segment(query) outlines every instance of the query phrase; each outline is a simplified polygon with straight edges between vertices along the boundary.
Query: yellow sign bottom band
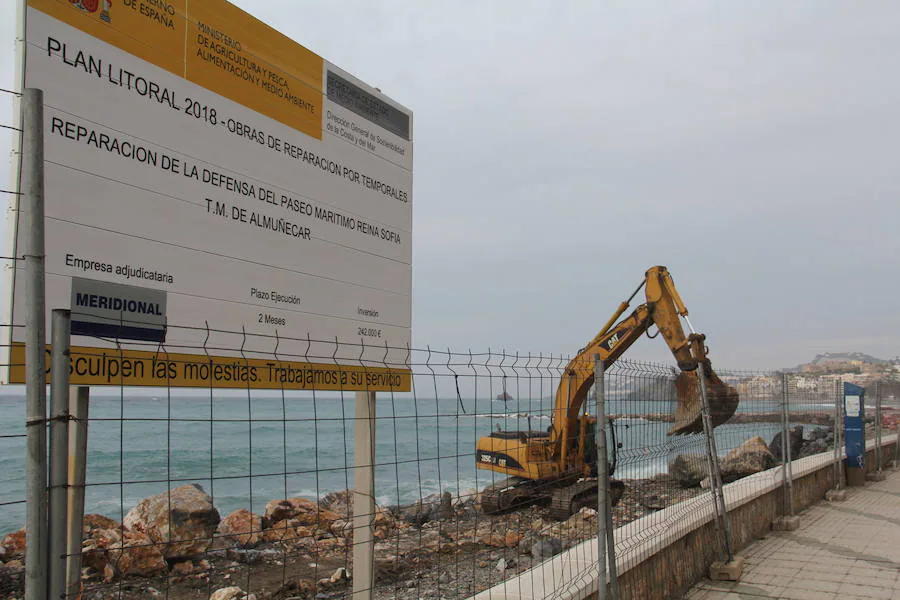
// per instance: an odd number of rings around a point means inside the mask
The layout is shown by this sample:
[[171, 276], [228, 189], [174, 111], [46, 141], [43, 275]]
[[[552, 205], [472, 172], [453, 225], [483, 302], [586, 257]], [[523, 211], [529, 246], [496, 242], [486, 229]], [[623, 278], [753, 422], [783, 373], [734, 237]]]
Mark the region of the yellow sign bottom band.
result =
[[[297, 362], [269, 359], [248, 359], [234, 357], [81, 347], [72, 347], [69, 359], [70, 384], [93, 386], [174, 387], [203, 388], [353, 391], [383, 391], [406, 392], [411, 390], [411, 371], [407, 369]], [[14, 343], [11, 351], [10, 384], [25, 384], [25, 348], [23, 343]], [[50, 383], [50, 346], [47, 346], [47, 382]]]

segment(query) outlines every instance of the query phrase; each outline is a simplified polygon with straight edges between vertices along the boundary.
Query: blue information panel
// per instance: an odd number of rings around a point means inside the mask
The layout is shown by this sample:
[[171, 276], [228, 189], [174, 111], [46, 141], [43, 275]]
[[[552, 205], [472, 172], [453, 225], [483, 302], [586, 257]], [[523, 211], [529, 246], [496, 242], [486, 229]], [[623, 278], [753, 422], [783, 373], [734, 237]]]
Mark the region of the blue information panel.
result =
[[848, 467], [865, 468], [865, 436], [864, 413], [864, 398], [865, 388], [849, 383], [844, 383], [845, 429], [846, 455], [846, 463]]

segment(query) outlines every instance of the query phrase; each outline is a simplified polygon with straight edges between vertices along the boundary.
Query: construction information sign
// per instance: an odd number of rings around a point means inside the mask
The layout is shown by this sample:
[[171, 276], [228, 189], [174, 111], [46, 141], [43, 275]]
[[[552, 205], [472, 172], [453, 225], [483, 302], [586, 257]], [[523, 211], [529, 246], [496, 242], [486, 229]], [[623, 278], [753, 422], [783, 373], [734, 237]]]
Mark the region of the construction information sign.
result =
[[[23, 9], [26, 39], [22, 53], [25, 85], [44, 91], [46, 271], [47, 311], [56, 308], [73, 309], [73, 346], [138, 352], [132, 357], [141, 364], [143, 350], [201, 356], [205, 364], [230, 364], [236, 358], [262, 360], [253, 368], [205, 369], [158, 370], [148, 362], [142, 378], [126, 376], [122, 361], [108, 384], [232, 386], [231, 379], [252, 387], [311, 387], [308, 377], [296, 385], [266, 370], [265, 356], [276, 356], [301, 370], [330, 363], [361, 368], [402, 365], [410, 340], [411, 312], [412, 112], [227, 2], [215, 0], [28, 0]], [[345, 377], [341, 389], [408, 389], [409, 379]], [[24, 324], [22, 278], [13, 288], [11, 323]], [[24, 337], [23, 327], [15, 327], [13, 359]], [[11, 369], [8, 381], [21, 382], [23, 370]], [[15, 243], [22, 249], [21, 216]], [[104, 384], [98, 370], [93, 384]]]

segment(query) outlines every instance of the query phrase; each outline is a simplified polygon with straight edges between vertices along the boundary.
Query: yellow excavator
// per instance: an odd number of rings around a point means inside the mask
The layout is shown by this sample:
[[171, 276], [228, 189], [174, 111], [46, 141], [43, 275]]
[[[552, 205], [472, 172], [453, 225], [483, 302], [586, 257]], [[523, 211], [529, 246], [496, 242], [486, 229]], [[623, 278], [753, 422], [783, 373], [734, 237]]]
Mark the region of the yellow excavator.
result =
[[[628, 299], [623, 302], [597, 335], [567, 364], [557, 388], [551, 424], [547, 431], [496, 431], [478, 441], [476, 451], [476, 467], [509, 476], [489, 486], [481, 493], [481, 510], [489, 514], [501, 512], [526, 504], [550, 500], [551, 517], [563, 520], [585, 506], [595, 506], [598, 491], [595, 434], [596, 417], [587, 413], [585, 401], [594, 381], [595, 355], [600, 357], [607, 369], [654, 324], [675, 356], [680, 373], [675, 380], [677, 404], [674, 423], [668, 432], [669, 436], [702, 432], [698, 372], [702, 369], [705, 379], [712, 426], [719, 426], [733, 416], [739, 401], [737, 390], [722, 381], [711, 368], [704, 335], [694, 332], [686, 336], [681, 324], [682, 316], [690, 326], [687, 310], [666, 267], [654, 266], [645, 273], [645, 278]], [[628, 316], [617, 322], [643, 287], [647, 301], [634, 309]], [[610, 477], [614, 471], [616, 445], [613, 430], [609, 428], [607, 448], [611, 452]], [[613, 505], [619, 500], [624, 489], [623, 482], [610, 479]]]

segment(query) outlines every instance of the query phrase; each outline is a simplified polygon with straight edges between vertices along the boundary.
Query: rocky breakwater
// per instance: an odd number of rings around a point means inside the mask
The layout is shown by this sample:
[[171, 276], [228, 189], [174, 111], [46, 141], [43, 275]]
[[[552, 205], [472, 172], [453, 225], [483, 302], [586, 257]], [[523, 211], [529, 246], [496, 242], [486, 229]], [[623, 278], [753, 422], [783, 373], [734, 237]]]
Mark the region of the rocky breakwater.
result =
[[[794, 460], [833, 450], [834, 446], [834, 427], [817, 427], [807, 431], [800, 425], [792, 427], [789, 431], [790, 451], [791, 460]], [[782, 433], [778, 432], [773, 438], [769, 445], [770, 450], [778, 462], [782, 462]]]
[[[353, 550], [359, 524], [353, 522], [354, 492], [343, 490], [316, 500], [298, 497], [271, 500], [260, 515], [242, 508], [222, 517], [202, 487], [188, 484], [142, 500], [128, 512], [122, 523], [99, 515], [87, 515], [83, 535], [83, 598], [93, 600], [110, 600], [126, 588], [130, 597], [193, 600], [217, 592], [222, 600], [284, 600], [288, 598], [336, 598], [346, 595], [353, 575]], [[501, 515], [484, 515], [478, 508], [478, 492], [471, 490], [454, 496], [447, 492], [401, 506], [376, 506], [371, 518], [375, 545], [376, 600], [404, 600], [472, 595], [596, 535], [597, 513], [588, 507], [565, 521], [551, 520], [547, 506], [531, 506]], [[625, 494], [615, 508], [614, 521], [617, 527], [699, 493], [700, 489], [681, 489], [668, 475], [647, 479], [626, 480]], [[3, 539], [2, 556], [6, 569], [23, 571], [24, 530]], [[11, 580], [1, 597], [20, 598], [23, 582]]]
[[[759, 435], [749, 439], [720, 459], [720, 469], [723, 483], [729, 483], [773, 467], [783, 462], [782, 451], [782, 433], [778, 432], [768, 444]], [[806, 432], [803, 426], [798, 425], [791, 428], [788, 437], [791, 459], [795, 460], [816, 454], [831, 451], [834, 446], [834, 435], [833, 426], [817, 427]], [[679, 455], [668, 464], [669, 475], [684, 488], [707, 487], [708, 462], [705, 454], [692, 453]]]

